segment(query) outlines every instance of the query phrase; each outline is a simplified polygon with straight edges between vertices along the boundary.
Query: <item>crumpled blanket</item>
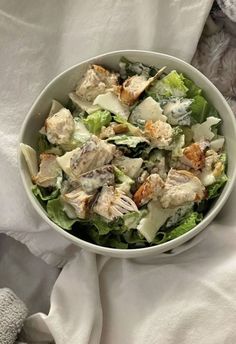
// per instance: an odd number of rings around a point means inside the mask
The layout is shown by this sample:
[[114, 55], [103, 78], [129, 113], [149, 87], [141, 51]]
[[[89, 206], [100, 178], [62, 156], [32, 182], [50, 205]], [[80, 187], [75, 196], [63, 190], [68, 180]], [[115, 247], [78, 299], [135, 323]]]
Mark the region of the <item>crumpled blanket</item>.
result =
[[27, 316], [28, 311], [26, 306], [14, 293], [14, 292], [7, 288], [2, 288], [4, 289], [0, 289], [0, 344], [11, 344], [15, 343], [17, 336], [21, 330], [23, 323]]

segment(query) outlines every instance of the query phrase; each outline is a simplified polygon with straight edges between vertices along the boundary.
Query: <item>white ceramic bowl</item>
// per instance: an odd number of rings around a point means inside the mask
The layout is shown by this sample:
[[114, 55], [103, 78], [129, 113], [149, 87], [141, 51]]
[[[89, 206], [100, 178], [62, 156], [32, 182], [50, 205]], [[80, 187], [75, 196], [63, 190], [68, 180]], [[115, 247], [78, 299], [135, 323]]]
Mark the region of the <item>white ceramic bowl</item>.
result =
[[68, 93], [75, 88], [75, 86], [86, 70], [89, 64], [93, 63], [100, 64], [113, 69], [118, 69], [118, 62], [122, 56], [134, 61], [139, 61], [145, 64], [159, 67], [166, 66], [169, 71], [174, 69], [185, 74], [206, 92], [208, 98], [218, 111], [223, 121], [222, 131], [226, 139], [226, 147], [228, 155], [228, 168], [227, 172], [229, 179], [220, 196], [201, 223], [185, 234], [171, 241], [153, 247], [134, 249], [116, 249], [99, 246], [85, 241], [73, 236], [67, 231], [63, 230], [49, 219], [46, 212], [35, 198], [31, 191], [32, 183], [24, 158], [19, 150], [19, 161], [20, 171], [25, 189], [32, 204], [41, 217], [46, 221], [53, 230], [55, 230], [75, 244], [88, 250], [105, 255], [116, 257], [129, 258], [156, 255], [172, 249], [190, 240], [205, 228], [209, 224], [222, 208], [230, 194], [235, 180], [236, 172], [236, 156], [235, 152], [236, 134], [236, 126], [234, 116], [229, 106], [224, 98], [214, 85], [202, 74], [189, 64], [177, 58], [167, 55], [153, 52], [132, 50], [123, 50], [104, 54], [90, 59], [76, 65], [68, 69], [56, 77], [45, 87], [32, 106], [23, 123], [20, 135], [19, 141], [29, 145], [35, 148], [37, 135], [39, 130], [42, 126], [47, 115], [51, 104], [51, 100], [55, 99], [65, 104], [68, 99]]

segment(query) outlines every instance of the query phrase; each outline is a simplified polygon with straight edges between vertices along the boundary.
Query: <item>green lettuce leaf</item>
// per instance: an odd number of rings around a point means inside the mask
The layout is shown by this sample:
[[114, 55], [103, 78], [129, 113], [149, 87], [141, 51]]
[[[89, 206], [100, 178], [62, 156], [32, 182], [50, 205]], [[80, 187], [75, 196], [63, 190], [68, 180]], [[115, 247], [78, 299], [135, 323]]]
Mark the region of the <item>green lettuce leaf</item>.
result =
[[135, 229], [136, 230], [130, 230], [125, 232], [123, 235], [124, 240], [128, 243], [130, 247], [134, 248], [141, 247], [145, 247], [147, 243], [146, 239]]
[[108, 126], [110, 123], [112, 119], [112, 117], [109, 111], [105, 110], [98, 110], [89, 115], [83, 120], [90, 133], [97, 134], [99, 134], [103, 126]]
[[135, 136], [121, 135], [118, 135], [111, 137], [107, 139], [108, 142], [112, 142], [117, 145], [124, 145], [128, 147], [133, 148], [137, 147], [137, 145], [144, 142], [144, 143], [148, 143], [148, 140], [143, 137]]
[[56, 198], [56, 199], [49, 200], [47, 204], [47, 212], [50, 219], [55, 223], [64, 229], [69, 230], [70, 230], [72, 226], [78, 219], [70, 219], [63, 210], [63, 207], [60, 201], [60, 198]]
[[196, 226], [199, 222], [201, 222], [203, 218], [202, 214], [200, 214], [196, 212], [192, 212], [188, 214], [187, 214], [181, 222], [180, 222], [178, 226], [173, 229], [167, 234], [166, 239], [167, 241], [172, 240], [186, 233]]
[[49, 150], [52, 146], [48, 140], [47, 139], [46, 135], [40, 134], [39, 135], [37, 145], [37, 150], [38, 154], [44, 153], [45, 151]]
[[107, 245], [110, 247], [120, 249], [127, 249], [128, 247], [128, 243], [126, 243], [122, 241], [121, 240], [119, 236], [117, 237], [113, 237], [108, 239], [107, 241]]
[[188, 89], [187, 94], [186, 92], [186, 97], [192, 99], [194, 97], [202, 94], [202, 89], [197, 86], [193, 81], [184, 76], [184, 80], [183, 80], [185, 85]]
[[124, 226], [128, 229], [136, 229], [141, 219], [147, 215], [148, 213], [147, 209], [142, 209], [138, 211], [140, 212], [130, 212], [126, 214], [123, 216]]
[[156, 81], [156, 82], [153, 86], [149, 88], [149, 92], [162, 96], [167, 98], [172, 96], [179, 97], [185, 97], [187, 93], [188, 89], [185, 85], [184, 82], [184, 78], [182, 74], [179, 74], [174, 70], [161, 79]]
[[191, 105], [190, 106], [192, 123], [201, 123], [205, 121], [207, 117], [213, 116], [214, 117], [219, 117], [217, 110], [201, 95], [197, 95], [193, 97], [193, 101]]
[[219, 196], [221, 192], [223, 187], [227, 181], [228, 179], [227, 175], [224, 173], [223, 172], [221, 176], [217, 178], [216, 182], [207, 187], [207, 190], [208, 194], [207, 199], [211, 199], [215, 198]]
[[121, 57], [119, 65], [120, 69], [120, 74], [122, 79], [128, 79], [126, 78], [135, 75], [143, 75], [147, 77], [153, 76], [157, 73], [158, 69], [152, 66], [148, 66], [143, 64], [139, 62], [133, 62], [124, 57]]
[[57, 198], [60, 192], [59, 189], [50, 190], [45, 188], [40, 187], [36, 185], [35, 184], [32, 188], [32, 191], [36, 198], [40, 200], [45, 201], [51, 200]]

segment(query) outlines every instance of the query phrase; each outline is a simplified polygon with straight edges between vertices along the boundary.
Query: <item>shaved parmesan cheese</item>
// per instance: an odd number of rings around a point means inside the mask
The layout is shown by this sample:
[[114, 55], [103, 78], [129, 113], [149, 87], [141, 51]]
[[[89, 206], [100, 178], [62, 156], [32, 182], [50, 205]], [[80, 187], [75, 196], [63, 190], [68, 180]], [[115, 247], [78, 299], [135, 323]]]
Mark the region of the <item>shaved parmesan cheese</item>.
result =
[[84, 99], [81, 99], [75, 92], [71, 92], [69, 95], [70, 98], [75, 105], [76, 106], [78, 106], [81, 110], [85, 111], [89, 114], [94, 112], [100, 109], [101, 108], [97, 105], [93, 105], [93, 103], [88, 101]]
[[36, 175], [37, 175], [38, 171], [37, 157], [36, 152], [33, 148], [26, 144], [20, 143], [20, 145], [21, 151], [24, 156], [26, 162], [31, 176], [32, 177]]
[[93, 103], [95, 105], [97, 105], [103, 109], [107, 110], [114, 114], [118, 114], [122, 116], [127, 119], [128, 119], [129, 115], [129, 107], [126, 105], [121, 103], [121, 102], [115, 94], [111, 92], [107, 92], [107, 93], [99, 95], [96, 97]]
[[160, 204], [159, 201], [151, 201], [147, 206], [149, 211], [148, 215], [142, 219], [141, 220], [137, 227], [137, 230], [145, 237], [148, 242], [152, 242], [161, 226], [165, 223], [167, 219], [175, 214], [176, 210], [176, 208], [168, 209], [163, 209]]
[[211, 140], [210, 147], [210, 148], [216, 151], [220, 151], [218, 150], [222, 149], [223, 146], [225, 142], [225, 138], [224, 137], [220, 137], [216, 139], [212, 141]]
[[160, 120], [166, 123], [167, 117], [161, 113], [164, 111], [161, 108], [159, 103], [155, 101], [152, 97], [147, 97], [147, 98], [143, 100], [140, 104], [135, 107], [129, 119], [131, 123], [132, 122], [135, 123], [141, 120], [145, 121], [150, 120], [154, 122], [158, 120]]
[[80, 148], [77, 148], [73, 150], [64, 154], [63, 156], [59, 157], [56, 158], [57, 162], [63, 171], [69, 176], [73, 179], [75, 179], [75, 178], [72, 172], [70, 165], [70, 163], [72, 156], [80, 150]]
[[193, 138], [195, 142], [198, 142], [202, 140], [207, 140], [211, 141], [214, 137], [214, 133], [211, 131], [211, 127], [214, 125], [218, 124], [221, 120], [220, 118], [212, 117], [208, 117], [206, 121], [200, 124], [196, 124], [191, 127], [191, 128], [193, 132]]

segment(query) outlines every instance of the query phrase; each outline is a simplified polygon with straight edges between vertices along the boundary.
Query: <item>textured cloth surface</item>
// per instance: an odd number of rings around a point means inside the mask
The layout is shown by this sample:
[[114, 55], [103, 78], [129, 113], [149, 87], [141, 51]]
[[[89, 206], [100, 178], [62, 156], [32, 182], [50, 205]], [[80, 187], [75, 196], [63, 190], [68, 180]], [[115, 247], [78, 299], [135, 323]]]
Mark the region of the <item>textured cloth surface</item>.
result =
[[105, 52], [120, 49], [144, 49], [168, 53], [184, 59], [190, 61], [194, 53], [206, 19], [212, 4], [212, 0], [202, 0], [197, 2], [193, 0], [185, 0], [165, 1], [149, 0], [145, 1], [105, 0], [97, 2], [93, 0], [82, 1], [74, 0], [65, 1], [59, 0], [44, 1], [40, 0], [36, 3], [29, 0], [16, 1], [12, 0], [1, 0], [0, 5], [1, 60], [0, 69], [2, 86], [1, 93], [0, 155], [1, 162], [0, 167], [1, 192], [0, 196], [2, 215], [0, 226], [0, 230], [27, 244], [31, 251], [51, 264], [58, 265], [64, 264], [70, 244], [58, 234], [49, 229], [47, 224], [42, 221], [32, 208], [24, 192], [17, 168], [16, 153], [17, 138], [21, 124], [31, 104], [40, 91], [53, 77], [66, 68], [87, 58]]
[[[222, 212], [204, 233], [202, 242], [188, 251], [179, 254], [179, 249], [173, 255], [141, 260], [122, 260], [105, 258], [77, 249], [43, 223], [31, 207], [22, 188], [16, 165], [16, 146], [19, 129], [25, 114], [33, 100], [52, 77], [71, 65], [91, 56], [111, 50], [131, 48], [165, 52], [190, 61], [193, 55], [212, 1], [173, 0], [165, 1], [91, 1], [41, 1], [35, 2], [23, 0], [19, 2], [6, 0], [0, 3], [1, 62], [0, 66], [2, 86], [1, 93], [0, 155], [1, 211], [0, 230], [26, 244], [32, 252], [51, 264], [64, 267], [52, 291], [50, 312], [42, 306], [41, 312], [30, 316], [26, 322], [23, 339], [29, 343], [85, 343], [118, 344], [123, 343], [200, 344], [236, 343], [236, 336], [232, 325], [236, 315], [235, 298], [236, 233], [234, 209], [232, 205], [236, 202], [236, 189]], [[56, 268], [52, 273], [52, 279], [48, 282], [51, 286], [58, 273]], [[43, 277], [43, 273], [35, 262], [35, 273]], [[45, 289], [50, 290], [44, 280], [45, 286], [41, 286], [38, 295]], [[34, 310], [40, 309], [40, 299]], [[1, 282], [5, 278], [2, 271]], [[19, 267], [23, 268], [19, 258]], [[26, 282], [25, 295], [28, 287]]]
[[0, 289], [0, 344], [14, 344], [18, 334], [21, 330], [24, 321], [27, 315], [27, 309], [25, 305], [11, 290], [7, 288], [2, 288], [4, 289]]

